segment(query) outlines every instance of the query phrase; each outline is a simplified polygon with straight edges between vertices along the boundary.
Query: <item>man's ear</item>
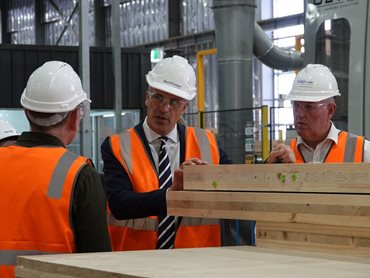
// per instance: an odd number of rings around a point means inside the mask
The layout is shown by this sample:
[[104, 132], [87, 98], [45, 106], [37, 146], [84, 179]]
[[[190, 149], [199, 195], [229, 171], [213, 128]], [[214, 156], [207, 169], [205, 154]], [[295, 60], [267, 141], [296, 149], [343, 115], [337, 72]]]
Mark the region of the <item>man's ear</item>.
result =
[[67, 125], [70, 130], [75, 131], [78, 129], [79, 123], [79, 117], [78, 113], [79, 113], [78, 109], [75, 110], [69, 113], [67, 120]]
[[190, 102], [186, 101], [181, 111], [181, 115], [183, 115], [185, 112], [189, 104], [189, 103]]
[[146, 106], [148, 107], [150, 100], [148, 94], [146, 94], [145, 103]]
[[328, 104], [328, 111], [329, 117], [331, 120], [336, 110], [336, 103], [332, 103]]

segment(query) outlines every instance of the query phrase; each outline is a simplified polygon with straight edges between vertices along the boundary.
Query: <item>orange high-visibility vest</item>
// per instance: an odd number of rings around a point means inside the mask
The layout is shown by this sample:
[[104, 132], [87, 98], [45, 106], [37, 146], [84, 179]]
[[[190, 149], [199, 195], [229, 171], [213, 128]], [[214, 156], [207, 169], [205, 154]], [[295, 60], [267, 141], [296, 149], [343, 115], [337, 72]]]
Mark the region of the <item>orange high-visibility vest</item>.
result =
[[30, 147], [11, 146], [0, 148], [0, 169], [3, 169], [0, 179], [0, 217], [1, 221], [0, 238], [0, 277], [14, 277], [14, 269], [16, 262], [16, 257], [20, 255], [26, 255], [54, 253], [71, 253], [76, 251], [74, 236], [71, 224], [71, 200], [75, 181], [79, 172], [86, 163], [90, 163], [87, 158], [78, 156], [62, 147]]
[[[117, 135], [110, 136], [110, 142], [113, 153], [120, 162], [127, 172], [131, 180], [135, 192], [147, 192], [159, 189], [159, 185], [157, 171], [148, 156], [141, 140], [135, 130], [132, 128]], [[108, 211], [108, 220], [112, 246], [114, 251], [132, 250], [156, 249], [158, 220], [156, 216], [144, 218], [124, 220], [118, 220]], [[219, 220], [215, 219], [207, 219], [183, 217], [175, 238], [175, 248], [203, 247], [220, 246], [221, 240]], [[206, 161], [210, 164], [219, 164], [220, 156], [217, 141], [213, 133], [202, 129], [188, 127], [186, 130], [186, 142], [185, 159], [195, 158], [199, 158]]]
[[[363, 162], [364, 142], [364, 137], [360, 136], [354, 135], [345, 131], [341, 131], [338, 135], [338, 143], [336, 144], [333, 143], [325, 158], [323, 162], [326, 163], [351, 162]], [[298, 148], [296, 138], [294, 138], [290, 145], [295, 155], [296, 159], [296, 163], [305, 163], [305, 162]]]

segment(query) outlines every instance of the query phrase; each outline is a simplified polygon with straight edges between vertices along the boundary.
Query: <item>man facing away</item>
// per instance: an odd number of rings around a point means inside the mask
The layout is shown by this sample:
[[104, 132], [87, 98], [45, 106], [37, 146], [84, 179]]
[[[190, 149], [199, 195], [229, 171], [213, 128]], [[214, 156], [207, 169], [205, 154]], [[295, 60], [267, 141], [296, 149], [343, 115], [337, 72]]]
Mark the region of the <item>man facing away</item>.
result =
[[66, 146], [71, 143], [77, 133], [80, 121], [84, 115], [84, 102], [90, 101], [83, 90], [80, 79], [71, 66], [66, 63], [57, 61], [50, 61], [35, 70], [30, 77], [21, 97], [21, 102], [30, 125], [30, 132], [23, 132], [14, 145], [0, 148], [0, 168], [4, 170], [0, 178], [0, 190], [1, 194], [0, 211], [1, 228], [0, 233], [0, 277], [14, 277], [14, 268], [17, 256], [22, 255], [60, 253], [111, 251], [106, 215], [106, 199], [99, 176], [89, 159], [75, 154], [67, 150]]
[[[147, 75], [148, 88], [145, 102], [147, 113], [146, 119], [135, 127], [109, 137], [103, 142], [101, 149], [104, 162], [105, 185], [109, 206], [111, 213], [109, 217], [110, 229], [113, 250], [128, 250], [220, 246], [220, 226], [218, 220], [182, 217], [169, 220], [173, 217], [167, 215], [166, 194], [168, 190], [182, 190], [181, 167], [186, 164], [201, 165], [208, 164], [233, 163], [219, 146], [217, 140], [211, 132], [199, 128], [187, 127], [178, 123], [180, 116], [185, 112], [190, 100], [196, 96], [196, 80], [194, 70], [185, 58], [178, 56], [163, 59]], [[168, 169], [173, 178], [169, 177], [163, 180], [167, 173], [161, 170], [168, 158], [169, 164]], [[162, 241], [165, 236], [166, 240]]]
[[295, 79], [291, 90], [287, 97], [292, 103], [294, 118], [294, 124], [298, 137], [292, 140], [290, 147], [283, 144], [276, 145], [270, 153], [266, 161], [268, 163], [328, 163], [351, 162], [370, 162], [370, 142], [362, 136], [358, 136], [336, 128], [331, 120], [335, 112], [336, 108], [335, 97], [340, 95], [335, 77], [326, 66], [319, 64], [309, 64], [298, 73]]

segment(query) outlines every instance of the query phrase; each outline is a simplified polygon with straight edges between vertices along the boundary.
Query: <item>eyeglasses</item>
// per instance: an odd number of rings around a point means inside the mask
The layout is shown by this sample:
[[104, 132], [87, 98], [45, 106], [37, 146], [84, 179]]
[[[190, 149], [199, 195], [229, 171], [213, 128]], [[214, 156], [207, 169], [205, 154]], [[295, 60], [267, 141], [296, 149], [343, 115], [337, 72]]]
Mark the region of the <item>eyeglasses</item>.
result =
[[78, 109], [78, 110], [80, 114], [80, 119], [83, 119], [85, 117], [86, 113], [86, 106], [83, 102], [79, 104], [76, 109]]
[[302, 110], [309, 113], [312, 113], [316, 111], [320, 108], [329, 104], [327, 103], [304, 103], [293, 101], [292, 104], [293, 110], [299, 111], [298, 110], [302, 111]]
[[183, 103], [184, 105], [185, 101], [180, 99], [170, 98], [172, 99], [167, 98], [164, 96], [160, 94], [148, 91], [147, 90], [147, 94], [148, 94], [151, 101], [155, 102], [160, 105], [162, 105], [166, 103], [172, 108], [179, 108]]

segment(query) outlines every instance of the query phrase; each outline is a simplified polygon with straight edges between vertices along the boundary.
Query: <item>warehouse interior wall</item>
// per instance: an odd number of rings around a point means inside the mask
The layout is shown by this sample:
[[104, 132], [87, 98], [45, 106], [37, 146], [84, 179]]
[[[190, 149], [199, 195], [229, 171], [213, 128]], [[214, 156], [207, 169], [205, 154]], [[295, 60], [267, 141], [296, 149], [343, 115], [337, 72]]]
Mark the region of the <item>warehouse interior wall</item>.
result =
[[[218, 43], [215, 33], [215, 0], [134, 0], [120, 2], [119, 8], [120, 20], [120, 31], [122, 86], [122, 99], [121, 130], [137, 124], [145, 114], [144, 100], [146, 88], [145, 73], [154, 65], [150, 60], [150, 50], [161, 48], [167, 56], [176, 54], [185, 56], [196, 69], [196, 53], [201, 50], [216, 48]], [[13, 117], [11, 111], [20, 115], [19, 97], [23, 90], [28, 75], [43, 62], [49, 59], [58, 59], [71, 63], [77, 72], [79, 68], [79, 50], [80, 34], [79, 1], [47, 0], [4, 0], [0, 2], [1, 16], [1, 40], [0, 53], [5, 61], [0, 69], [3, 74], [4, 96], [0, 102], [0, 118]], [[91, 107], [92, 157], [99, 171], [102, 165], [99, 148], [101, 141], [116, 129], [114, 124], [115, 110], [114, 91], [112, 77], [114, 59], [112, 57], [112, 0], [88, 0], [88, 23], [90, 51], [90, 93], [93, 101]], [[287, 71], [269, 69], [250, 53], [248, 68], [249, 101], [236, 101], [242, 99], [246, 99], [246, 95], [234, 93], [234, 100], [227, 104], [225, 98], [226, 92], [220, 94], [220, 79], [225, 87], [231, 87], [232, 83], [227, 84], [228, 79], [221, 75], [219, 70], [220, 53], [205, 57], [205, 112], [236, 108], [249, 109], [267, 104], [273, 106], [280, 106], [279, 97], [282, 93], [276, 91], [276, 80]], [[287, 6], [283, 0], [246, 1], [255, 2], [256, 10], [255, 15], [262, 29], [271, 40], [285, 40], [281, 36], [277, 36], [275, 30], [284, 25], [295, 25], [302, 17], [302, 13], [279, 14], [283, 19], [274, 19], [276, 6]], [[244, 137], [244, 121], [257, 123], [254, 130], [260, 130], [260, 113], [247, 111], [230, 114], [226, 124], [230, 126], [234, 117], [243, 119], [236, 129], [239, 137], [234, 160], [239, 163], [244, 163], [244, 143], [239, 139]], [[224, 241], [224, 245], [243, 244], [253, 244], [251, 225], [244, 228], [235, 222], [225, 224], [224, 228], [230, 234]], [[228, 136], [220, 127], [223, 118], [216, 113], [209, 113], [203, 124], [224, 138]], [[196, 98], [189, 106], [188, 113], [198, 114], [198, 104]], [[76, 152], [81, 152], [80, 137], [69, 147]], [[245, 236], [236, 238], [234, 233], [240, 233], [240, 227]], [[15, 122], [18, 132], [26, 128]], [[292, 45], [283, 45], [288, 51], [292, 50]], [[303, 5], [303, 1], [297, 1], [299, 5]], [[244, 33], [242, 28], [238, 33]], [[249, 34], [239, 34], [244, 37]], [[242, 75], [238, 80], [244, 80]]]

